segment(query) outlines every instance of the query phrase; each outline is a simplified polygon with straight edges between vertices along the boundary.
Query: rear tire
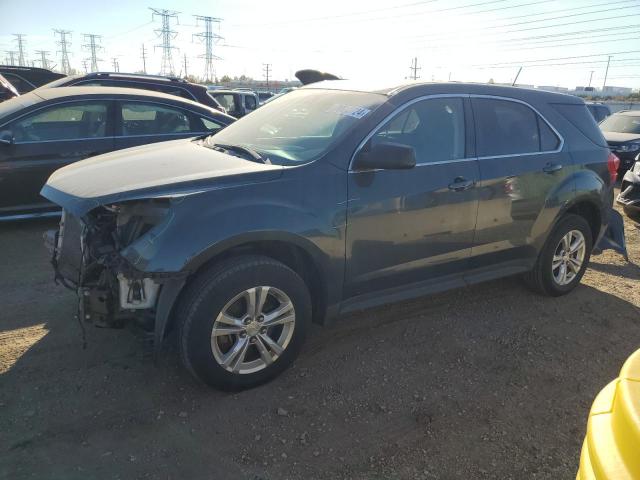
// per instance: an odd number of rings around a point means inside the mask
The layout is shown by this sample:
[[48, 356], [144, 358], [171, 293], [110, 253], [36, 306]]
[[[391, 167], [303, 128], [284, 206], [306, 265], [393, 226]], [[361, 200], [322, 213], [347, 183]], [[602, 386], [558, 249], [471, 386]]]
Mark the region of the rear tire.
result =
[[534, 268], [524, 276], [525, 283], [533, 290], [544, 295], [559, 296], [569, 293], [578, 285], [588, 265], [593, 245], [592, 234], [589, 224], [583, 217], [573, 214], [568, 214], [561, 219], [552, 231], [539, 255]]
[[178, 307], [179, 330], [178, 334], [180, 354], [184, 365], [196, 378], [209, 385], [224, 390], [239, 390], [257, 386], [277, 376], [290, 365], [298, 354], [303, 343], [311, 320], [311, 300], [307, 287], [299, 275], [284, 264], [267, 257], [248, 255], [229, 259], [207, 269], [197, 276], [187, 288]]
[[624, 212], [627, 217], [636, 222], [640, 223], [640, 208], [636, 207], [632, 208], [625, 206], [624, 205], [623, 210]]

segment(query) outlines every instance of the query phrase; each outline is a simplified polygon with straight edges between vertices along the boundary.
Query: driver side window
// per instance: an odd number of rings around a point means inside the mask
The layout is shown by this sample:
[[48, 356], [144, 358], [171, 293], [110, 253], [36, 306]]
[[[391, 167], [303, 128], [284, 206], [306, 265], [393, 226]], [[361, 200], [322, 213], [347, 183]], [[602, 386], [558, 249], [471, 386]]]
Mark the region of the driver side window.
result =
[[417, 164], [422, 164], [460, 159], [465, 158], [465, 129], [463, 99], [455, 97], [441, 98], [426, 99], [409, 106], [400, 112], [383, 125], [371, 139], [371, 144], [384, 143], [397, 143], [413, 147], [415, 151]]
[[49, 107], [27, 116], [14, 122], [11, 127], [15, 143], [60, 140], [71, 140], [106, 137], [107, 109], [106, 102], [89, 102], [85, 103], [75, 102]]

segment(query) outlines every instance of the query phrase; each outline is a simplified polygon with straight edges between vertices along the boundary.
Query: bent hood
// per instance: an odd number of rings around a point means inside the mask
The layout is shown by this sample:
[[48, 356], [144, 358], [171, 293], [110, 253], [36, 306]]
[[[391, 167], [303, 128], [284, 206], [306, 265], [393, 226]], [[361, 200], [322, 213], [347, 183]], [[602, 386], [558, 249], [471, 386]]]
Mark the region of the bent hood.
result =
[[612, 144], [617, 144], [636, 140], [640, 140], [640, 134], [634, 133], [624, 133], [616, 132], [602, 131], [603, 135], [606, 141]]
[[100, 205], [142, 198], [183, 195], [226, 186], [272, 180], [282, 175], [283, 166], [257, 163], [201, 146], [196, 140], [184, 139], [136, 147], [101, 155], [63, 167], [52, 174], [41, 191], [41, 195], [77, 216], [81, 216]]

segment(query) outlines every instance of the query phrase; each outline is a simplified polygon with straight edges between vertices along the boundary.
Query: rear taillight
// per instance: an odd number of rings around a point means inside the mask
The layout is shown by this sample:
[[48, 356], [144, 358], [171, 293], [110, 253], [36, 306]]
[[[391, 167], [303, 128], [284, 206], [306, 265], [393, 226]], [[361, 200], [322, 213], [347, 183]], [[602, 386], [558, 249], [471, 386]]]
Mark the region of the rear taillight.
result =
[[611, 180], [614, 184], [617, 178], [617, 174], [620, 163], [620, 159], [613, 153], [609, 152], [607, 165]]

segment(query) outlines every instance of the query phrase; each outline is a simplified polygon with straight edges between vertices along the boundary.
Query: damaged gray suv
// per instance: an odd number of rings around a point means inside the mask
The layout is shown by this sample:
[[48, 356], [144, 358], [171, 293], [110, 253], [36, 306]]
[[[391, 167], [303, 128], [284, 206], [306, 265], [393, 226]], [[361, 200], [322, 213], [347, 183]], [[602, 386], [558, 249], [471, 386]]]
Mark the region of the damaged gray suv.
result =
[[518, 273], [538, 292], [554, 296], [566, 294], [578, 285], [592, 254], [609, 247], [625, 254], [623, 220], [611, 207], [618, 164], [582, 100], [571, 96], [516, 88], [468, 84], [413, 84], [373, 90], [339, 79], [306, 86], [271, 102], [215, 135], [128, 149], [82, 161], [54, 172], [41, 194], [65, 209], [59, 231], [48, 234], [57, 278], [78, 293], [81, 318], [112, 327], [136, 319], [152, 325], [157, 352], [168, 331], [176, 331], [183, 363], [198, 379], [222, 389], [240, 389], [257, 385], [281, 373], [297, 356], [311, 322], [326, 323], [340, 314]]

